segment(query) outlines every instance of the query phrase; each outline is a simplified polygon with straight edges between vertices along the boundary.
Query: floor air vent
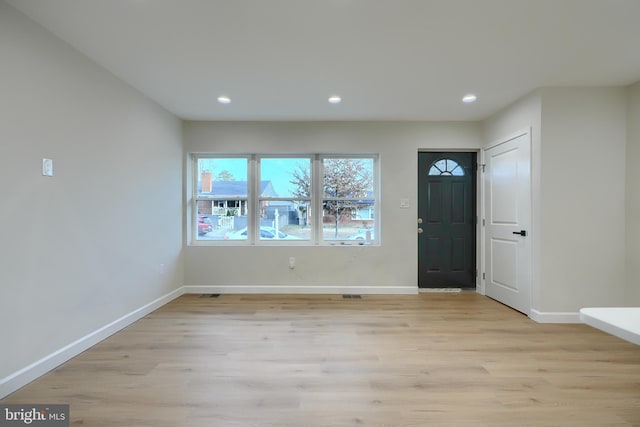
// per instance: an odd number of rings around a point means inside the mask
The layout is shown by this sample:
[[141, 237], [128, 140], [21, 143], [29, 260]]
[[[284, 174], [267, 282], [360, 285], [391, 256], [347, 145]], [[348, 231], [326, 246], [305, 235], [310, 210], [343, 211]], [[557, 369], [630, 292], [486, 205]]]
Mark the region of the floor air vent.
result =
[[344, 294], [342, 295], [343, 299], [360, 299], [362, 298], [361, 295]]
[[220, 294], [202, 294], [201, 293], [200, 298], [216, 298], [220, 296]]

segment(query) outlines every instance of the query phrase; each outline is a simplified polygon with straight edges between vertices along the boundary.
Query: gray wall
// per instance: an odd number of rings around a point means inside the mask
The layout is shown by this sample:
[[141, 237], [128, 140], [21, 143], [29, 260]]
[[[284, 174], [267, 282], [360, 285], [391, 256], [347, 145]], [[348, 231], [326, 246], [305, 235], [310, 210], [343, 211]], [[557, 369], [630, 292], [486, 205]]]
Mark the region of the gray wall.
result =
[[576, 311], [583, 307], [617, 305], [624, 304], [625, 270], [625, 157], [626, 135], [626, 96], [624, 88], [551, 88], [542, 90], [542, 201], [542, 310], [551, 312]]
[[626, 292], [626, 301], [628, 305], [640, 306], [640, 82], [629, 88], [627, 124], [626, 180], [626, 279], [627, 285]]
[[[480, 125], [476, 123], [378, 123], [364, 122], [257, 123], [229, 122], [225, 123], [185, 122], [184, 127], [185, 152], [259, 153], [354, 152], [380, 152], [381, 172], [381, 247], [208, 247], [186, 245], [185, 285], [204, 285], [227, 286], [285, 286], [292, 291], [308, 291], [315, 286], [336, 286], [409, 287], [415, 290], [417, 282], [416, 198], [417, 194], [417, 153], [419, 149], [478, 149], [481, 145]], [[288, 267], [288, 259], [291, 255], [297, 258], [297, 266], [293, 272]], [[401, 198], [409, 199], [411, 208], [400, 209]]]
[[[0, 380], [13, 373], [180, 286], [183, 279], [182, 244], [182, 154], [180, 121], [5, 4], [0, 3], [0, 204]], [[41, 160], [46, 157], [54, 160], [54, 178], [41, 176]], [[160, 263], [165, 264], [165, 274], [159, 275]]]

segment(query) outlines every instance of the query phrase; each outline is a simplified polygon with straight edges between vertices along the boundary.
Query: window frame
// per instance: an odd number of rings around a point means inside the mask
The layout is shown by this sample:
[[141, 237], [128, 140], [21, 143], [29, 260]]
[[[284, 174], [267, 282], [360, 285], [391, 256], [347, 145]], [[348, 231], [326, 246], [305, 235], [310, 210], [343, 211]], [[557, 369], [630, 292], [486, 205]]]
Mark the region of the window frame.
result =
[[[324, 172], [323, 160], [328, 158], [349, 159], [369, 159], [373, 161], [372, 194], [367, 200], [373, 200], [373, 219], [365, 220], [373, 222], [375, 230], [371, 239], [365, 246], [379, 246], [381, 233], [380, 214], [380, 158], [379, 153], [223, 153], [200, 152], [188, 154], [188, 169], [191, 169], [190, 180], [186, 185], [191, 189], [187, 203], [187, 229], [190, 230], [188, 242], [190, 246], [356, 246], [364, 246], [363, 242], [344, 239], [323, 239], [323, 202], [326, 198], [323, 189]], [[198, 233], [198, 201], [205, 200], [218, 201], [213, 197], [202, 197], [198, 192], [199, 169], [198, 164], [199, 159], [232, 159], [242, 158], [247, 160], [247, 198], [231, 197], [224, 200], [241, 200], [247, 202], [247, 239], [238, 240], [200, 239]], [[304, 200], [310, 204], [310, 239], [295, 240], [260, 239], [260, 229], [261, 201], [283, 201]], [[261, 159], [289, 159], [301, 158], [310, 160], [311, 193], [309, 198], [285, 197], [264, 197], [260, 195], [261, 178]]]
[[[260, 222], [262, 201], [285, 202], [296, 200], [306, 200], [311, 207], [313, 217], [314, 201], [313, 197], [314, 165], [314, 155], [310, 154], [256, 154], [255, 158], [256, 176], [255, 181], [256, 189], [255, 193], [256, 201], [256, 208], [254, 211], [256, 225], [254, 229], [253, 238], [262, 245], [279, 245], [288, 244], [299, 246], [307, 246], [311, 245], [315, 242], [316, 232], [313, 222], [311, 228], [311, 235], [309, 239], [303, 239], [300, 241], [288, 241], [273, 239], [261, 239]], [[262, 159], [308, 159], [310, 168], [311, 190], [310, 196], [305, 198], [301, 197], [262, 197], [259, 190], [262, 180]]]
[[[207, 243], [216, 240], [211, 240], [199, 239], [198, 230], [198, 202], [203, 201], [218, 202], [224, 199], [218, 197], [204, 197], [198, 194], [198, 188], [199, 170], [198, 163], [200, 159], [246, 159], [247, 165], [247, 173], [246, 177], [247, 183], [247, 197], [236, 197], [228, 196], [224, 197], [225, 201], [234, 201], [239, 202], [246, 201], [247, 207], [247, 211], [251, 211], [251, 201], [250, 196], [253, 179], [252, 178], [251, 155], [242, 153], [234, 154], [224, 153], [213, 155], [209, 153], [192, 153], [190, 156], [190, 167], [192, 170], [192, 176], [190, 184], [191, 190], [189, 205], [190, 213], [190, 245], [207, 245]], [[237, 241], [224, 241], [228, 244]]]
[[[347, 154], [328, 154], [319, 156], [318, 161], [319, 172], [317, 181], [320, 187], [317, 192], [320, 198], [318, 205], [320, 210], [319, 215], [323, 216], [323, 207], [325, 201], [343, 202], [348, 202], [352, 203], [360, 201], [364, 201], [373, 199], [373, 206], [374, 212], [373, 219], [365, 219], [362, 221], [373, 221], [374, 225], [374, 229], [380, 227], [377, 223], [379, 217], [378, 212], [379, 207], [378, 174], [379, 167], [378, 164], [378, 155], [371, 155], [355, 154], [351, 153]], [[373, 192], [372, 197], [336, 197], [325, 194], [324, 189], [324, 160], [329, 160], [331, 159], [368, 159], [373, 161], [373, 171], [372, 182]], [[345, 245], [351, 242], [347, 239], [324, 239], [324, 232], [323, 227], [324, 221], [321, 217], [320, 222], [319, 236], [318, 239], [326, 245]], [[375, 236], [380, 233], [372, 233], [374, 236], [369, 243], [371, 244], [377, 241]], [[352, 211], [349, 215], [352, 219], [354, 212]]]

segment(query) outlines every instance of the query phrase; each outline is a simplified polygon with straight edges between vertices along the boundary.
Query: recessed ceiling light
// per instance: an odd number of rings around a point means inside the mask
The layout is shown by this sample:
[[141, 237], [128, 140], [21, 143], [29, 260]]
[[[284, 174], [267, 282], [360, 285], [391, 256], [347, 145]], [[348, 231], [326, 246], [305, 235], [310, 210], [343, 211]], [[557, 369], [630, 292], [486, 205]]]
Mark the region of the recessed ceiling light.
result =
[[328, 101], [333, 104], [337, 104], [341, 102], [341, 97], [337, 95], [333, 95], [328, 98]]
[[217, 98], [217, 101], [222, 104], [228, 104], [232, 101], [231, 100], [228, 96], [222, 95]]
[[473, 94], [466, 94], [462, 99], [463, 102], [466, 103], [471, 103], [476, 101], [477, 100], [477, 96]]

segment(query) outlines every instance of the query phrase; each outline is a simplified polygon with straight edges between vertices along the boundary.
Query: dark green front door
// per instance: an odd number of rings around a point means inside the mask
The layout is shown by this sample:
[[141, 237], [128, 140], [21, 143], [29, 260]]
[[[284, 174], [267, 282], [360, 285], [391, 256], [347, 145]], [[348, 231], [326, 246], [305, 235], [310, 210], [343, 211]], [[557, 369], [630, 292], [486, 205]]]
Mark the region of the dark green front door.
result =
[[420, 152], [418, 156], [418, 271], [419, 288], [476, 288], [476, 152]]

